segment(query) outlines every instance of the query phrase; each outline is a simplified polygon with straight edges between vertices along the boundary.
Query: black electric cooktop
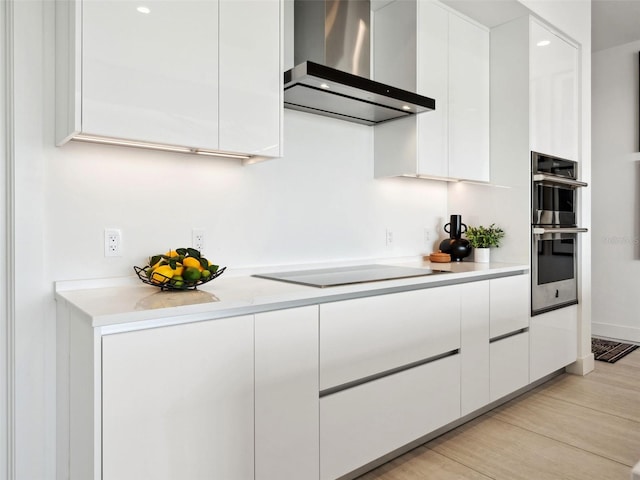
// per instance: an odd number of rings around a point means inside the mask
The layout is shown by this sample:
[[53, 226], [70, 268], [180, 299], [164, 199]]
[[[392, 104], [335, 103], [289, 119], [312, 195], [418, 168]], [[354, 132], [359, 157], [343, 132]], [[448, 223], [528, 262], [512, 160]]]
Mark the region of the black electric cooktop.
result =
[[322, 288], [327, 287], [388, 280], [416, 277], [451, 272], [444, 270], [436, 270], [425, 268], [394, 266], [390, 265], [371, 264], [367, 265], [306, 270], [285, 272], [280, 272], [252, 275], [256, 277]]

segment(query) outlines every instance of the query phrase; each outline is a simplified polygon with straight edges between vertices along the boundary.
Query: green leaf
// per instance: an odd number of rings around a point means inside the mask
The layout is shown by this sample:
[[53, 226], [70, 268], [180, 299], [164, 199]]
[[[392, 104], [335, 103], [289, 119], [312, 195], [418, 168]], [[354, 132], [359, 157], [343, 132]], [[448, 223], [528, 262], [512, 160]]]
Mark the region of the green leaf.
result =
[[208, 269], [212, 274], [216, 273], [219, 268], [219, 266], [217, 265], [210, 265], [208, 268]]
[[208, 269], [209, 264], [207, 259], [203, 257], [203, 258], [199, 258], [200, 264], [203, 268], [204, 269]]
[[156, 255], [149, 258], [149, 266], [153, 266], [161, 260], [161, 255]]
[[201, 256], [200, 251], [197, 250], [192, 248], [187, 248], [187, 252], [189, 256], [193, 257], [199, 260]]
[[171, 269], [175, 270], [177, 267], [177, 263], [176, 259], [173, 258], [169, 260], [169, 264], [171, 268]]
[[177, 250], [176, 248], [176, 253], [178, 253], [178, 255], [182, 255], [183, 256], [187, 254], [187, 249], [185, 248], [178, 248]]

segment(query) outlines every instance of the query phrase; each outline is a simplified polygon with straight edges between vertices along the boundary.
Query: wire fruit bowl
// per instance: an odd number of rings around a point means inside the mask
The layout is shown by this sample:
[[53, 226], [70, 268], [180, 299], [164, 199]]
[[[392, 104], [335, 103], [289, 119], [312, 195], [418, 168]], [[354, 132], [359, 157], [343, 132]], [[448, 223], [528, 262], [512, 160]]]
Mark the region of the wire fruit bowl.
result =
[[226, 270], [227, 267], [217, 268], [215, 272], [211, 272], [210, 276], [204, 279], [201, 278], [195, 281], [191, 282], [185, 280], [173, 281], [173, 279], [158, 272], [149, 273], [149, 269], [152, 267], [148, 265], [144, 267], [133, 266], [134, 270], [139, 279], [145, 284], [160, 288], [162, 290], [176, 290], [180, 291], [196, 289], [199, 286], [209, 282], [218, 277]]

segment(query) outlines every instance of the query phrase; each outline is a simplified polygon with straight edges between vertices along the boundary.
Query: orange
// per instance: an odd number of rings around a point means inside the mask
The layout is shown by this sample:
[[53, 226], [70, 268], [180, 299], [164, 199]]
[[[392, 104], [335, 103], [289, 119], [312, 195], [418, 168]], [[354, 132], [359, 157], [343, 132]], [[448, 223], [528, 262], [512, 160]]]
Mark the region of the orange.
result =
[[184, 267], [189, 267], [196, 268], [200, 271], [204, 270], [203, 269], [200, 263], [200, 261], [193, 257], [188, 257], [184, 258], [183, 263]]

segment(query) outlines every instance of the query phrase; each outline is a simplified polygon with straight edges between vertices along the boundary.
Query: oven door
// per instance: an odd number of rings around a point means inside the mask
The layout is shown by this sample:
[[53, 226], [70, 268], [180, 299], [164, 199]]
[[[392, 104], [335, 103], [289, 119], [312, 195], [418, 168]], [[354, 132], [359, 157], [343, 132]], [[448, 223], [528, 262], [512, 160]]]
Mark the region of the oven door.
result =
[[535, 315], [578, 303], [577, 294], [577, 269], [578, 247], [578, 235], [587, 229], [575, 228], [558, 228], [554, 229], [534, 228], [532, 238], [532, 273], [531, 277], [532, 289], [531, 314]]
[[533, 187], [533, 196], [532, 200], [533, 208], [532, 224], [536, 225], [553, 226], [576, 226], [576, 189], [570, 186], [545, 182], [534, 182]]

